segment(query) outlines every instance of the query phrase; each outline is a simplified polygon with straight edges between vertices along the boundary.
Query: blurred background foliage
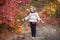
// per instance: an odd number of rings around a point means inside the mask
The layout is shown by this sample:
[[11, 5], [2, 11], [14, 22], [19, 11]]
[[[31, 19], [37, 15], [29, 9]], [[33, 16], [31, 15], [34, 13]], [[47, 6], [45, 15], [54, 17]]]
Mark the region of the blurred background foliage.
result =
[[56, 0], [31, 0], [31, 3], [26, 5], [22, 5], [20, 6], [20, 10], [22, 10], [22, 11], [27, 9], [32, 5], [36, 7], [38, 11], [40, 10], [41, 11], [45, 10], [49, 13], [51, 17], [60, 17], [60, 8], [59, 10], [60, 6], [60, 2], [59, 2]]
[[[23, 1], [21, 0], [18, 1], [17, 0], [14, 1], [15, 0], [11, 1], [11, 0], [7, 1], [8, 6], [7, 6], [7, 11], [6, 10], [3, 10], [7, 12], [7, 15], [8, 13], [13, 14], [13, 15], [16, 14], [13, 20], [14, 21], [14, 27], [18, 29], [19, 27], [18, 26], [21, 26], [24, 22], [21, 21], [22, 18], [23, 18], [29, 14], [29, 9], [31, 5], [35, 6], [36, 7], [40, 17], [41, 16], [41, 14], [45, 14], [47, 12], [47, 15], [49, 15], [47, 17], [50, 17], [50, 18], [60, 18], [60, 1], [57, 1], [57, 0], [29, 0], [27, 1], [27, 0], [23, 0]], [[0, 8], [2, 5], [5, 5], [4, 2], [0, 3]], [[43, 16], [45, 17], [46, 15], [42, 15]], [[12, 12], [10, 13], [10, 11], [12, 10]], [[10, 11], [8, 11], [9, 9]], [[29, 2], [29, 1], [31, 1]], [[47, 11], [45, 12], [45, 11]], [[43, 12], [41, 13], [41, 12]], [[11, 2], [10, 2], [11, 1]], [[10, 10], [11, 9], [11, 10]], [[13, 10], [12, 9], [13, 9]], [[4, 13], [5, 14], [5, 13]], [[8, 15], [9, 16], [9, 15]]]

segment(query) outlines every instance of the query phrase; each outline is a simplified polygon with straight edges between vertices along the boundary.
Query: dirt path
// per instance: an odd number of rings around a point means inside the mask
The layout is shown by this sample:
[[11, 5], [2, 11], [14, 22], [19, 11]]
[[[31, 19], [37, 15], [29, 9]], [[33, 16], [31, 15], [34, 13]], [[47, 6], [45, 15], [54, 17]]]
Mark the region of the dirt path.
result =
[[[41, 26], [37, 27], [36, 40], [60, 40], [60, 34], [59, 31], [60, 33], [60, 28], [56, 27], [57, 26], [52, 27], [52, 25], [39, 25]], [[29, 32], [25, 34], [25, 37], [21, 38], [16, 34], [11, 34], [7, 36], [7, 40], [32, 40], [31, 37], [31, 32]], [[0, 38], [0, 40], [4, 40], [2, 39]], [[1, 36], [0, 35], [0, 37], [1, 37]]]

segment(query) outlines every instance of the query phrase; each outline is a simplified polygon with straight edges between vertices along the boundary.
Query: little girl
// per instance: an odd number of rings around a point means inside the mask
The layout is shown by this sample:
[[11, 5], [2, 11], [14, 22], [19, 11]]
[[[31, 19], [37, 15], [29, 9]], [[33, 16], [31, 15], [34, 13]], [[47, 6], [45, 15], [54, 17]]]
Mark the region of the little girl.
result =
[[36, 12], [36, 8], [32, 6], [30, 8], [30, 12], [28, 16], [23, 19], [22, 20], [22, 21], [27, 20], [29, 21], [31, 29], [31, 33], [33, 40], [36, 36], [36, 22], [38, 21], [42, 21], [40, 22], [44, 23], [40, 17], [38, 16], [38, 12]]

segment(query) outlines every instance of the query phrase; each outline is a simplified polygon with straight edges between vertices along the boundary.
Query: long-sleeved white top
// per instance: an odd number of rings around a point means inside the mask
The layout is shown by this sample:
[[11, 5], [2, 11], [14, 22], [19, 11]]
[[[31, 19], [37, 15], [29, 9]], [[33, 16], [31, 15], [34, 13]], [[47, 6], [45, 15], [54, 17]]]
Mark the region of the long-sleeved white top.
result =
[[42, 19], [38, 16], [38, 12], [34, 12], [36, 13], [31, 13], [26, 17], [24, 19], [29, 21], [30, 22], [36, 22], [41, 20]]

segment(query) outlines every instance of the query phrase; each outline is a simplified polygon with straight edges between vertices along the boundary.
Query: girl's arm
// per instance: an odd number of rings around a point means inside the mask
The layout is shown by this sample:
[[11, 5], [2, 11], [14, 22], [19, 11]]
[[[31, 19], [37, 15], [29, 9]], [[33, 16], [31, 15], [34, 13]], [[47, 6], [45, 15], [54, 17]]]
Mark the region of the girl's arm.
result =
[[38, 21], [41, 21], [39, 22], [44, 23], [44, 21], [39, 17], [38, 13], [36, 13]]
[[28, 20], [29, 19], [29, 15], [25, 17], [24, 20]]
[[22, 19], [22, 21], [25, 21], [29, 19], [30, 13], [29, 15]]

